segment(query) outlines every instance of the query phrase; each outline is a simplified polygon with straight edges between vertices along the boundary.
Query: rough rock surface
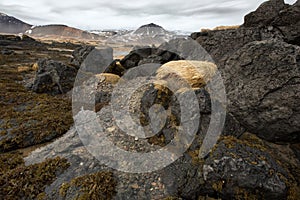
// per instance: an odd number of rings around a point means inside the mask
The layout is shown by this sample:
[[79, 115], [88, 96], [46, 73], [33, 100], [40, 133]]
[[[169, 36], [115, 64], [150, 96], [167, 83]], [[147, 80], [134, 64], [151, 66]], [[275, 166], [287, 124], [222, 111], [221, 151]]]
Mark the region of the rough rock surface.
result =
[[300, 19], [300, 6], [298, 1], [293, 5], [286, 5], [283, 0], [272, 0], [264, 3], [256, 10], [246, 16], [244, 24], [239, 28], [232, 30], [218, 30], [203, 32], [198, 32], [191, 34], [191, 38], [195, 39], [210, 54], [221, 70], [224, 66], [224, 59], [231, 54], [248, 43], [255, 41], [259, 41], [269, 39], [275, 39], [279, 41], [285, 41], [289, 43], [298, 45], [300, 44], [299, 39], [300, 31], [299, 27]]
[[163, 64], [169, 61], [174, 60], [180, 60], [179, 56], [174, 53], [169, 52], [165, 50], [161, 50], [157, 48], [145, 47], [140, 47], [142, 48], [137, 47], [136, 49], [132, 51], [120, 61], [121, 65], [126, 69], [129, 69], [137, 66], [142, 64], [151, 63], [158, 63]]
[[73, 88], [72, 92], [73, 110], [73, 114], [79, 112], [82, 108], [85, 109], [93, 110], [98, 111], [104, 106], [108, 105], [110, 103], [112, 94], [115, 84], [117, 84], [120, 79], [120, 77], [114, 74], [106, 73], [100, 73], [102, 74], [98, 74], [91, 76], [81, 84], [76, 82], [76, 86]]
[[[46, 187], [45, 191], [48, 199], [62, 199], [60, 191], [64, 183], [69, 181], [76, 177], [101, 171], [106, 170], [112, 171], [117, 180], [116, 193], [113, 199], [151, 199], [155, 198], [162, 199], [169, 196], [178, 197], [186, 199], [196, 199], [201, 195], [224, 199], [241, 198], [248, 196], [255, 198], [265, 199], [274, 198], [285, 199], [289, 190], [290, 184], [295, 184], [295, 180], [291, 178], [288, 171], [275, 160], [269, 149], [256, 139], [238, 140], [232, 137], [226, 137], [222, 139], [207, 159], [202, 161], [198, 159], [198, 148], [193, 148], [189, 150], [181, 157], [172, 164], [161, 170], [149, 173], [136, 174], [126, 173], [110, 169], [103, 165], [88, 152], [82, 143], [74, 127], [70, 131], [61, 138], [54, 142], [33, 152], [30, 156], [25, 159], [27, 164], [38, 163], [47, 158], [52, 158], [58, 156], [69, 159], [68, 160], [72, 165], [50, 185]], [[144, 151], [150, 148], [146, 140], [139, 139], [137, 142], [135, 139], [122, 134], [119, 129], [108, 120], [110, 109], [105, 108], [102, 113], [98, 115], [101, 122], [106, 124], [105, 134], [113, 140], [116, 145], [122, 146], [127, 150], [139, 149]], [[67, 193], [71, 197], [76, 195], [78, 191], [69, 189]]]
[[284, 0], [269, 0], [260, 5], [256, 10], [248, 14], [244, 17], [244, 22], [243, 26], [247, 27], [251, 27], [256, 26], [254, 27], [261, 26], [265, 26], [271, 23], [275, 17], [277, 17], [280, 13], [280, 11], [288, 7], [289, 6], [284, 3]]
[[298, 122], [300, 121], [300, 78], [300, 48], [280, 41], [261, 41], [259, 42], [253, 42], [248, 44], [236, 52], [227, 60], [224, 72], [225, 85], [227, 86], [227, 96], [229, 100], [229, 112], [251, 132], [256, 134], [260, 137], [273, 142], [300, 142], [300, 127]]
[[95, 50], [95, 47], [93, 46], [82, 46], [77, 48], [73, 51], [72, 56], [73, 56], [70, 61], [70, 64], [74, 66], [78, 69], [79, 69], [81, 65], [88, 55], [94, 48]]
[[76, 76], [77, 71], [75, 68], [67, 66], [63, 63], [52, 60], [43, 59], [43, 60], [38, 61], [38, 70], [36, 73], [35, 79], [31, 88], [34, 92], [41, 93], [47, 93], [55, 95], [56, 94], [62, 94], [72, 89]]
[[299, 32], [300, 34], [300, 6], [298, 1], [293, 5], [288, 5], [284, 3], [284, 0], [271, 0], [264, 3], [255, 11], [245, 16], [243, 27], [275, 27], [281, 32], [284, 37], [285, 41], [289, 43], [300, 45]]
[[286, 42], [293, 44], [300, 45], [300, 5], [299, 0], [293, 5], [287, 8], [280, 11], [279, 15], [275, 17], [273, 21], [271, 22], [272, 26], [276, 27], [281, 31], [284, 36]]
[[[242, 27], [237, 29], [231, 30], [222, 30], [210, 31], [197, 37], [196, 40], [210, 55], [213, 59], [218, 65], [219, 70], [222, 70], [224, 63], [221, 59], [224, 57], [229, 56], [237, 50], [245, 45], [250, 42], [271, 39], [283, 40], [283, 36], [281, 32], [276, 28], [264, 28], [252, 27], [246, 28]], [[193, 35], [197, 35], [196, 33]]]
[[221, 140], [211, 154], [208, 159], [205, 160], [202, 171], [205, 189], [201, 191], [205, 194], [215, 195], [220, 198], [225, 199], [234, 199], [245, 198], [248, 194], [248, 197], [263, 199], [286, 199], [288, 189], [287, 180], [290, 178], [287, 171], [281, 166], [277, 162], [268, 149], [256, 141], [238, 140], [231, 137], [226, 137]]

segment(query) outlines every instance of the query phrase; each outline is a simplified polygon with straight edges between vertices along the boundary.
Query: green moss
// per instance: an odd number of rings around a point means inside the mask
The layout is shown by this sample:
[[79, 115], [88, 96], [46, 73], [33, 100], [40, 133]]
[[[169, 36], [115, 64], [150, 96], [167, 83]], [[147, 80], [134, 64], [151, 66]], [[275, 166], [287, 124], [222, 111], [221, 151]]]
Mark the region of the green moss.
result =
[[0, 176], [0, 194], [4, 194], [4, 199], [19, 199], [23, 198], [28, 199], [40, 198], [44, 196], [43, 194], [45, 187], [53, 182], [56, 178], [57, 174], [59, 174], [69, 167], [69, 164], [66, 159], [57, 157], [53, 159], [49, 159], [41, 163], [28, 166], [24, 166], [23, 164], [18, 165], [15, 169], [8, 170]]
[[74, 188], [80, 188], [78, 193], [74, 199], [79, 200], [103, 200], [112, 199], [113, 196], [115, 192], [116, 181], [113, 176], [113, 172], [101, 171], [93, 174], [90, 174], [75, 178], [69, 183], [63, 183], [60, 188], [59, 192], [62, 197], [66, 197], [67, 192], [71, 187]]

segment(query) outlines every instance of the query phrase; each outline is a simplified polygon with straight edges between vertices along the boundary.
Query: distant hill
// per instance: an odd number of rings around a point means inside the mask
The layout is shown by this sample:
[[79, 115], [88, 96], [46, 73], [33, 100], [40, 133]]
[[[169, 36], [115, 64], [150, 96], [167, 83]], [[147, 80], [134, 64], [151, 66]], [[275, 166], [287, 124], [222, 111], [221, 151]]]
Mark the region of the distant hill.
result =
[[42, 26], [34, 26], [28, 30], [27, 29], [26, 34], [37, 37], [56, 37], [58, 36], [64, 38], [74, 38], [89, 39], [93, 40], [94, 39], [98, 39], [101, 37], [97, 34], [96, 34], [85, 31], [75, 28], [64, 25], [46, 25]]
[[16, 34], [23, 33], [27, 30], [31, 28], [32, 25], [31, 25], [20, 20], [14, 17], [6, 15], [7, 14], [1, 13], [0, 14], [0, 32], [3, 33], [7, 33]]
[[4, 33], [15, 34], [24, 33], [30, 35], [34, 37], [44, 37], [65, 38], [75, 38], [93, 40], [102, 38], [101, 37], [101, 36], [97, 34], [91, 33], [76, 28], [65, 26], [67, 25], [51, 25], [37, 26], [33, 26], [18, 19], [14, 17], [6, 15], [7, 14], [1, 13], [0, 14], [0, 33]]

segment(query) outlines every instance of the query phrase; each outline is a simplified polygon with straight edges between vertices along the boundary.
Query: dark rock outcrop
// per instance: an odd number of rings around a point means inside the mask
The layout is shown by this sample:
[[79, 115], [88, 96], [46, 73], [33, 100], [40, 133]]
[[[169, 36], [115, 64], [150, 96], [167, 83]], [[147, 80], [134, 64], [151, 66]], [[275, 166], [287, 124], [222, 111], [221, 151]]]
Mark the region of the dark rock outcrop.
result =
[[[229, 111], [245, 128], [267, 140], [275, 142], [297, 142], [299, 139], [299, 127], [295, 121], [299, 121], [299, 112], [296, 101], [286, 99], [291, 98], [299, 99], [297, 87], [299, 70], [299, 51], [297, 46], [289, 46], [288, 43], [297, 45], [299, 40], [299, 23], [300, 19], [299, 14], [299, 2], [292, 5], [285, 4], [283, 0], [272, 0], [264, 3], [255, 11], [246, 16], [244, 25], [234, 30], [209, 31], [201, 33], [194, 33], [190, 36], [195, 39], [199, 44], [203, 46], [216, 62], [220, 71], [225, 79], [225, 85], [230, 103]], [[291, 75], [286, 75], [288, 70]], [[240, 115], [242, 111], [244, 114]]]
[[47, 93], [55, 95], [56, 94], [62, 94], [67, 92], [72, 89], [74, 82], [76, 77], [77, 71], [75, 68], [67, 66], [63, 63], [51, 60], [43, 59], [45, 60], [42, 60], [38, 61], [38, 70], [36, 74], [34, 82], [31, 88], [34, 92], [41, 93]]
[[285, 9], [280, 11], [279, 15], [274, 18], [272, 22], [271, 21], [272, 26], [277, 27], [282, 33], [286, 42], [297, 45], [300, 45], [300, 4], [298, 0], [295, 4]]
[[218, 143], [216, 147], [210, 155], [208, 159], [205, 160], [202, 171], [203, 172], [204, 190], [201, 191], [202, 194], [209, 194], [209, 195], [224, 199], [237, 199], [249, 196], [255, 199], [285, 199], [287, 195], [288, 187], [286, 180], [290, 179], [288, 172], [281, 166], [277, 163], [270, 151], [258, 142], [254, 140], [239, 140], [232, 137], [225, 137]]
[[256, 10], [248, 14], [244, 17], [244, 22], [243, 26], [246, 27], [252, 27], [265, 26], [271, 24], [271, 23], [275, 17], [279, 16], [280, 12], [281, 11], [289, 6], [284, 3], [284, 0], [269, 0], [260, 5]]
[[279, 143], [284, 142], [300, 142], [300, 127], [298, 122], [300, 121], [300, 78], [300, 48], [280, 41], [261, 41], [259, 42], [253, 42], [246, 45], [233, 54], [226, 62], [224, 73], [225, 84], [227, 87], [227, 96], [229, 100], [229, 112], [233, 115], [250, 131], [267, 140]]
[[237, 50], [245, 45], [250, 42], [263, 40], [270, 39], [275, 39], [279, 41], [283, 41], [283, 35], [278, 29], [274, 28], [269, 29], [265, 28], [251, 27], [247, 28], [242, 27], [234, 30], [222, 30], [210, 31], [205, 34], [201, 34], [196, 40], [211, 56], [218, 65], [220, 71], [224, 66], [224, 59], [225, 59]]
[[78, 69], [79, 69], [81, 65], [91, 51], [95, 49], [95, 47], [93, 46], [82, 46], [77, 48], [73, 51], [72, 56], [73, 56], [70, 61], [70, 64], [77, 68]]
[[170, 61], [174, 60], [178, 60], [182, 59], [176, 53], [165, 50], [164, 49], [147, 47], [142, 47], [140, 48], [136, 48], [136, 49], [132, 51], [120, 61], [121, 65], [126, 69], [129, 69], [135, 67], [139, 65], [150, 63], [154, 63], [163, 64]]
[[283, 35], [286, 42], [300, 45], [300, 39], [299, 35], [300, 31], [300, 6], [298, 2], [293, 5], [289, 5], [285, 4], [283, 0], [271, 0], [264, 3], [255, 11], [245, 16], [243, 27], [274, 27], [278, 29]]

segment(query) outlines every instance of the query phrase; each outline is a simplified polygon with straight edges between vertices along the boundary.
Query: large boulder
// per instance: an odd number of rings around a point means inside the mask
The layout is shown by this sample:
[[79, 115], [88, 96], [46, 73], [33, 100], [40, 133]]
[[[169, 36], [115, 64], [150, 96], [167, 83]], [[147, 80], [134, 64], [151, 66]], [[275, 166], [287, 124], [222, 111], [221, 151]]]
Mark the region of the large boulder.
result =
[[244, 26], [240, 28], [231, 30], [220, 30], [210, 31], [205, 33], [199, 34], [194, 33], [194, 38], [197, 37], [196, 40], [208, 53], [217, 64], [219, 69], [221, 72], [224, 66], [224, 62], [223, 59], [230, 55], [240, 48], [241, 48], [249, 42], [258, 41], [269, 39], [275, 39], [283, 42], [283, 36], [281, 32], [277, 28], [273, 27], [266, 28], [250, 27], [245, 28]]
[[71, 67], [68, 66], [60, 62], [59, 62], [52, 60], [47, 59], [43, 59], [43, 60], [38, 61], [37, 66], [38, 64], [38, 68], [32, 87], [31, 85], [31, 89], [35, 92], [40, 93], [47, 93], [55, 95], [56, 94], [62, 94], [67, 92], [73, 88], [73, 85], [76, 77], [77, 71], [75, 68]]
[[284, 3], [284, 0], [269, 0], [260, 5], [257, 9], [257, 10], [250, 13], [244, 17], [244, 22], [243, 26], [247, 27], [251, 27], [264, 26], [269, 25], [273, 20], [273, 19], [279, 15], [280, 11], [288, 7], [289, 6]]
[[264, 2], [257, 10], [252, 12], [245, 16], [245, 21], [243, 25], [236, 29], [220, 30], [216, 30], [192, 33], [191, 38], [197, 41], [210, 54], [221, 70], [224, 66], [224, 59], [245, 45], [250, 42], [271, 39], [275, 39], [279, 41], [286, 41], [287, 43], [299, 45], [300, 44], [299, 39], [300, 31], [299, 27], [300, 19], [300, 7], [298, 2], [293, 5], [285, 4], [283, 0], [269, 0], [271, 1]]
[[160, 67], [157, 71], [157, 75], [156, 75], [159, 80], [163, 80], [172, 77], [185, 80], [192, 88], [199, 88], [205, 86], [209, 80], [213, 77], [216, 72], [217, 68], [215, 64], [208, 62], [189, 60], [180, 60], [178, 61], [172, 61], [165, 64]]
[[126, 56], [120, 61], [121, 65], [126, 69], [129, 69], [143, 64], [152, 63], [164, 64], [172, 60], [179, 60], [180, 58], [177, 54], [164, 49], [147, 47], [137, 47], [133, 50]]
[[253, 137], [249, 137], [245, 140], [241, 140], [230, 137], [223, 137], [220, 141], [210, 155], [204, 162], [202, 170], [202, 181], [203, 187], [201, 191], [202, 196], [206, 194], [223, 199], [242, 199], [246, 198], [255, 199], [286, 199], [289, 187], [288, 180], [291, 178], [287, 170], [276, 162], [276, 159], [270, 150], [260, 141]]
[[300, 119], [300, 79], [300, 47], [283, 42], [270, 40], [272, 41], [267, 41], [253, 42], [246, 45], [233, 54], [227, 61], [224, 71], [224, 80], [227, 91], [227, 96], [229, 100], [229, 112], [250, 131], [269, 141], [280, 143], [285, 142], [300, 142], [300, 127], [299, 123]]
[[295, 4], [285, 9], [280, 11], [280, 13], [276, 16], [272, 22], [272, 26], [276, 27], [281, 31], [284, 36], [286, 42], [293, 44], [300, 45], [300, 4], [298, 0]]

